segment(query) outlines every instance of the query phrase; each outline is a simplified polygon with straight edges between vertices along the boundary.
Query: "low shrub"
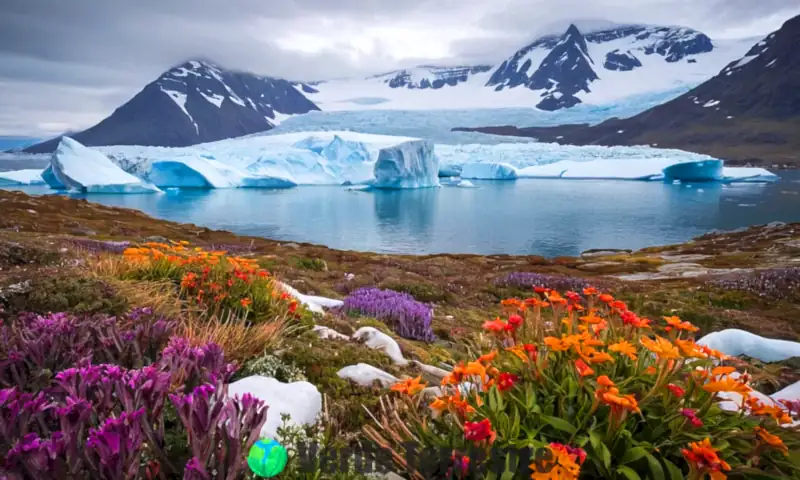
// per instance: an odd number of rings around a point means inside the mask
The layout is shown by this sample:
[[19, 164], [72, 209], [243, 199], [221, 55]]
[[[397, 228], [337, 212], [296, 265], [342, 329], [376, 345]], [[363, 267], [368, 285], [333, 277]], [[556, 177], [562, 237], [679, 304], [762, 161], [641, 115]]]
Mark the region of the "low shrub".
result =
[[32, 312], [44, 314], [51, 312], [68, 312], [78, 314], [107, 314], [114, 315], [122, 313], [128, 309], [128, 302], [126, 298], [119, 295], [112, 286], [102, 280], [68, 276], [57, 276], [53, 277], [37, 278], [30, 281], [26, 288], [7, 294], [4, 301], [5, 307], [10, 313]]
[[252, 358], [244, 363], [243, 367], [237, 374], [237, 376], [245, 377], [257, 375], [274, 378], [284, 383], [288, 383], [307, 380], [302, 370], [293, 364], [287, 363], [280, 358], [272, 354], [266, 354], [256, 358]]
[[416, 300], [422, 302], [444, 302], [448, 301], [450, 297], [450, 293], [441, 289], [437, 286], [432, 284], [414, 283], [392, 283], [383, 285], [383, 288], [409, 294]]
[[28, 265], [32, 264], [41, 265], [46, 265], [54, 263], [59, 259], [59, 255], [52, 251], [27, 243], [23, 244], [18, 242], [0, 241], [0, 266], [5, 267], [11, 267]]
[[410, 295], [390, 290], [383, 290], [375, 288], [363, 288], [355, 291], [344, 299], [342, 310], [349, 314], [357, 314], [370, 316], [388, 323], [397, 334], [404, 338], [429, 342], [434, 340], [434, 336], [431, 326], [433, 311], [431, 307], [417, 301]]
[[300, 258], [295, 261], [297, 268], [314, 271], [327, 271], [328, 269], [327, 263], [324, 260], [316, 258]]
[[[402, 395], [380, 415], [379, 428], [365, 427], [365, 432], [376, 444], [392, 445], [400, 460], [406, 457], [402, 442], [415, 441], [418, 449], [453, 452], [452, 459], [439, 473], [417, 470], [415, 478], [432, 478], [446, 470], [459, 475], [467, 457], [465, 470], [489, 467], [492, 451], [500, 462], [493, 467], [536, 479], [576, 479], [702, 478], [723, 479], [729, 474], [751, 478], [800, 478], [800, 463], [789, 455], [798, 447], [798, 438], [782, 426], [792, 423], [790, 404], [762, 403], [750, 388], [748, 374], [739, 374], [733, 366], [718, 366], [726, 355], [694, 342], [695, 326], [676, 317], [665, 317], [662, 324], [637, 316], [622, 302], [587, 287], [585, 299], [572, 291], [564, 297], [549, 289], [540, 297], [502, 302], [508, 320], [495, 319], [484, 324], [487, 335], [482, 355], [477, 360], [457, 365], [442, 382], [443, 393], [423, 408], [421, 378], [403, 381], [392, 388]], [[718, 403], [720, 392], [735, 392], [740, 412], [724, 411]], [[527, 448], [537, 454], [514, 459], [501, 453], [504, 449], [519, 450]]]

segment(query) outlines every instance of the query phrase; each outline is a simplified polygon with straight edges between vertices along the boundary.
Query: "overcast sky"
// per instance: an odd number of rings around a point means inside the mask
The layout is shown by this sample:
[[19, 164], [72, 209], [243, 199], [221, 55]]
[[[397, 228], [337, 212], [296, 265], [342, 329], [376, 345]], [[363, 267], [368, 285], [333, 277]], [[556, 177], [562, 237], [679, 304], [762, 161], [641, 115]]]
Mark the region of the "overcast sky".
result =
[[299, 80], [309, 80], [369, 74], [425, 63], [450, 64], [494, 63], [501, 61], [538, 35], [567, 25], [574, 18], [603, 18], [619, 23], [633, 22], [681, 25], [697, 28], [715, 39], [764, 35], [800, 11], [799, 0], [0, 0], [0, 135], [48, 136], [91, 126], [121, 105], [166, 69], [189, 58], [201, 56], [229, 68]]

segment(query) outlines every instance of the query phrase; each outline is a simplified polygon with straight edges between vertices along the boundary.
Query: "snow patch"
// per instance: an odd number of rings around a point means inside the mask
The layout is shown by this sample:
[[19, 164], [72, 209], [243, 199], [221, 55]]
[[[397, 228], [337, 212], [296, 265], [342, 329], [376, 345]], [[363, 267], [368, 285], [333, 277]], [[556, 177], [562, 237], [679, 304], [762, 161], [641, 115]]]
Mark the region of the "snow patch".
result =
[[720, 104], [720, 101], [716, 100], [710, 100], [704, 104], [703, 107], [706, 108], [713, 107]]
[[193, 119], [186, 108], [187, 95], [184, 93], [172, 90], [167, 90], [160, 86], [161, 91], [171, 98], [189, 119], [195, 127], [196, 133], [199, 133], [199, 128], [197, 124]]
[[202, 92], [199, 93], [207, 100], [211, 103], [221, 109], [221, 105], [224, 100], [225, 97], [221, 95], [211, 93], [210, 95]]

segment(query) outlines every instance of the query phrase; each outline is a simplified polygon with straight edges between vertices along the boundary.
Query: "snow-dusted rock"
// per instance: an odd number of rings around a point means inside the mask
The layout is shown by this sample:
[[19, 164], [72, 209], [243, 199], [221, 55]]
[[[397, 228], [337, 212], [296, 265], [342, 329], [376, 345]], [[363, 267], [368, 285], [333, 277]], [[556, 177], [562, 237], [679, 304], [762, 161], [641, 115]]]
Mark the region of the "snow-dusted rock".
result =
[[256, 375], [244, 378], [228, 385], [228, 396], [242, 395], [248, 393], [264, 401], [268, 406], [267, 419], [261, 431], [261, 437], [276, 438], [277, 429], [282, 425], [281, 414], [287, 414], [291, 416], [290, 423], [296, 425], [311, 425], [315, 423], [322, 407], [322, 397], [316, 386], [306, 382], [283, 383], [273, 378]]
[[324, 308], [334, 308], [343, 305], [343, 301], [317, 296], [304, 295], [300, 293], [292, 287], [284, 283], [279, 282], [278, 286], [307, 307], [311, 311], [315, 313], [324, 314]]
[[151, 193], [160, 191], [157, 187], [147, 184], [137, 177], [126, 172], [116, 165], [107, 157], [99, 151], [86, 147], [65, 135], [51, 158], [52, 172], [60, 183], [70, 189], [85, 193]]
[[374, 167], [375, 188], [396, 189], [422, 188], [439, 186], [439, 172], [438, 159], [433, 153], [433, 144], [426, 140], [412, 140], [394, 146], [381, 149]]
[[373, 327], [361, 327], [353, 334], [351, 338], [364, 342], [367, 347], [378, 350], [382, 350], [388, 356], [398, 365], [406, 365], [409, 363], [403, 356], [399, 344], [388, 335]]
[[341, 378], [350, 380], [359, 385], [364, 386], [372, 386], [375, 381], [379, 381], [382, 386], [389, 387], [396, 383], [400, 380], [389, 373], [368, 364], [360, 363], [359, 364], [345, 367], [336, 373]]
[[745, 355], [766, 362], [780, 361], [793, 357], [800, 357], [800, 343], [789, 341], [765, 338], [743, 330], [733, 329], [728, 329], [711, 333], [699, 339], [697, 343], [725, 353], [726, 355], [735, 356]]
[[344, 340], [350, 340], [349, 336], [342, 334], [328, 327], [317, 325], [312, 328], [319, 336], [319, 337], [323, 339]]
[[36, 169], [25, 169], [23, 170], [0, 172], [0, 186], [40, 185], [44, 185], [45, 181], [42, 176], [42, 170]]
[[513, 180], [517, 178], [517, 169], [512, 165], [504, 163], [487, 163], [465, 163], [462, 168], [461, 177], [465, 179], [509, 180]]

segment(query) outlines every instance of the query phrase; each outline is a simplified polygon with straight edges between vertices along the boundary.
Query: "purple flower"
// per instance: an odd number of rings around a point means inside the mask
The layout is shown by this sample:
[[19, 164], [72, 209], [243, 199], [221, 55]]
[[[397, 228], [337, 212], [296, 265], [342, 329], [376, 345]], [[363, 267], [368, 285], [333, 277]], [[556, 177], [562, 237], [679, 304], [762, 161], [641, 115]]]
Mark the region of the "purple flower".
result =
[[132, 478], [139, 469], [140, 457], [139, 449], [141, 445], [143, 437], [141, 426], [141, 418], [145, 413], [144, 408], [133, 412], [123, 412], [116, 418], [108, 418], [99, 429], [91, 429], [86, 443], [86, 447], [89, 454], [98, 460], [97, 464], [102, 476], [106, 478], [117, 478], [115, 472], [124, 472], [124, 478]]
[[765, 270], [754, 273], [746, 273], [737, 275], [731, 278], [715, 281], [711, 284], [724, 290], [736, 290], [745, 291], [765, 298], [777, 300], [791, 300], [800, 297], [800, 267], [792, 267], [790, 268], [780, 268]]
[[431, 326], [433, 311], [431, 307], [415, 300], [411, 295], [391, 290], [383, 290], [375, 288], [361, 288], [346, 297], [341, 308], [345, 312], [371, 316], [388, 322], [395, 332], [405, 338], [430, 342], [434, 340], [434, 336]]
[[586, 280], [581, 278], [557, 275], [552, 275], [529, 272], [512, 272], [495, 281], [496, 286], [517, 288], [525, 290], [529, 290], [535, 287], [544, 287], [563, 292], [566, 291], [580, 291], [585, 288], [593, 285]]

